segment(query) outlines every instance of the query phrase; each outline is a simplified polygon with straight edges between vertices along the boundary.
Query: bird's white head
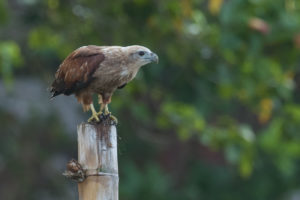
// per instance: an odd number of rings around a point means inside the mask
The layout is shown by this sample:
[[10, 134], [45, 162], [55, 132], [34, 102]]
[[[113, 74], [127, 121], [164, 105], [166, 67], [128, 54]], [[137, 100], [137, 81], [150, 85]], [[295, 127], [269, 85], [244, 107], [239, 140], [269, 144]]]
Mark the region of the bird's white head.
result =
[[124, 47], [124, 50], [127, 54], [130, 62], [136, 66], [136, 67], [140, 67], [149, 63], [156, 62], [157, 64], [159, 59], [157, 55], [147, 48], [143, 46], [135, 45], [130, 46]]

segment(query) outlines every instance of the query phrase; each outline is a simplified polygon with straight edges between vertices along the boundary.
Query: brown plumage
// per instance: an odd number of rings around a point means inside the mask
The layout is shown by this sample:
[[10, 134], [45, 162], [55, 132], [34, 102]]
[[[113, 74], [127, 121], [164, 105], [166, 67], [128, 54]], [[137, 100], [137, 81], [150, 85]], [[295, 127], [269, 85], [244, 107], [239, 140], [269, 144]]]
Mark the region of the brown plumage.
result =
[[[118, 88], [122, 88], [135, 77], [140, 67], [151, 62], [158, 62], [158, 56], [145, 47], [136, 45], [124, 47], [116, 46], [100, 46], [91, 45], [87, 46], [84, 46], [77, 49], [66, 58], [59, 67], [55, 75], [55, 79], [51, 86], [52, 97], [62, 94], [69, 95], [74, 94], [83, 107], [85, 111], [92, 109], [93, 115], [89, 121], [95, 120], [99, 121], [98, 115], [100, 114], [103, 108], [105, 108], [105, 114], [109, 114], [107, 106], [110, 103], [113, 92]], [[99, 103], [102, 103], [99, 114], [95, 112], [92, 102], [92, 96], [94, 93], [99, 94]]]

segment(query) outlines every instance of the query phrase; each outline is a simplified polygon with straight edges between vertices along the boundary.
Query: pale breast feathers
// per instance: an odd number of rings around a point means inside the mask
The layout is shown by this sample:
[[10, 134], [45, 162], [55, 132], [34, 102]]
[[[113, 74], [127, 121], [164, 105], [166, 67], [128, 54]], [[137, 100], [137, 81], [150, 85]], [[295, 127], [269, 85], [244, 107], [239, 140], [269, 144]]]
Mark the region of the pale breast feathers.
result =
[[105, 60], [105, 56], [101, 51], [100, 47], [89, 45], [90, 46], [85, 46], [78, 49], [71, 53], [63, 62], [60, 66], [56, 73], [54, 82], [52, 83], [51, 92], [53, 93], [52, 97], [62, 94], [69, 95], [75, 92], [88, 86], [93, 79], [93, 75], [95, 71], [99, 68], [100, 64]]

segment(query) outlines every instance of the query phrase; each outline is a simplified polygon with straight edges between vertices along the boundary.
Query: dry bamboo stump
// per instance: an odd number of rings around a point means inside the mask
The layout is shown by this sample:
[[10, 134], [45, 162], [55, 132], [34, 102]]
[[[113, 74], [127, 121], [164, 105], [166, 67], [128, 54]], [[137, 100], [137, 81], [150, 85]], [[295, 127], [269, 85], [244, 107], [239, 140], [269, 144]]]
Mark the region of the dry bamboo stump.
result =
[[79, 200], [118, 200], [118, 184], [119, 180], [118, 173], [117, 146], [117, 136], [116, 127], [113, 125], [109, 125], [102, 123], [96, 124], [82, 123], [77, 127], [78, 141], [78, 162], [72, 159], [67, 165], [67, 170], [64, 175], [78, 182]]

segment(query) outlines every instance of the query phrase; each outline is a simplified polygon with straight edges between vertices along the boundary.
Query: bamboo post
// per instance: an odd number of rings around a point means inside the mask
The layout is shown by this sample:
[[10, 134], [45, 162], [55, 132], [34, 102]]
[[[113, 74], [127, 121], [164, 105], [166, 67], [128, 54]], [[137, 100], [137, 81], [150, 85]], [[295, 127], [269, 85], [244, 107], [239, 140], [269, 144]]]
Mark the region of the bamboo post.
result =
[[78, 160], [82, 167], [87, 170], [86, 173], [87, 179], [81, 183], [78, 183], [79, 200], [118, 200], [118, 172], [117, 149], [117, 134], [115, 126], [95, 125], [84, 123], [79, 125], [77, 130], [78, 136]]
[[108, 125], [103, 123], [97, 124], [82, 123], [77, 127], [78, 141], [78, 163], [75, 159], [70, 161], [67, 166], [67, 170], [64, 175], [77, 181], [78, 185], [79, 200], [118, 200], [118, 185], [119, 181], [118, 172], [117, 147], [117, 136], [116, 127], [113, 125]]

